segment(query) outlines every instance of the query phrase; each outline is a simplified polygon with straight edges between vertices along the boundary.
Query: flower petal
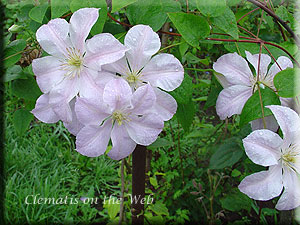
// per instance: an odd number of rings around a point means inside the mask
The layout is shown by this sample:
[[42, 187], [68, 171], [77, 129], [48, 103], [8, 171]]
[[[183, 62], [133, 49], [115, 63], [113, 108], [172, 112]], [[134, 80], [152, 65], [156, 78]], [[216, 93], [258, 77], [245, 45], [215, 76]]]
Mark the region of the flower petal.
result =
[[49, 102], [52, 106], [52, 107], [55, 112], [63, 122], [67, 122], [68, 123], [72, 121], [72, 112], [70, 108], [69, 103], [77, 94], [79, 90], [78, 85], [78, 81], [75, 77], [75, 79], [70, 79], [66, 78], [58, 85], [52, 88], [52, 89], [49, 94]]
[[240, 191], [247, 195], [251, 198], [256, 200], [260, 200], [264, 201], [269, 200], [279, 195], [280, 195], [281, 192], [283, 188], [282, 179], [282, 168], [279, 166], [271, 166], [268, 171], [263, 171], [250, 175], [243, 179], [238, 187]]
[[300, 119], [297, 113], [291, 109], [287, 107], [275, 105], [270, 105], [272, 106], [265, 106], [270, 109], [275, 117], [283, 133], [284, 139], [284, 144], [286, 147], [297, 140], [299, 138], [300, 126]]
[[117, 73], [124, 76], [130, 73], [130, 68], [129, 70], [128, 64], [125, 56], [117, 61], [116, 62], [104, 65], [102, 66], [103, 70], [106, 70], [115, 73]]
[[283, 141], [279, 135], [269, 130], [264, 129], [266, 130], [258, 130], [254, 131], [249, 135], [245, 138], [243, 139], [243, 143], [247, 156], [255, 163], [264, 166], [268, 166], [278, 164], [278, 161], [280, 157], [280, 148], [283, 142]]
[[[274, 132], [276, 132], [277, 131], [279, 127], [275, 118], [272, 114], [271, 116], [267, 116], [264, 118], [266, 123], [266, 129], [270, 130]], [[264, 129], [263, 119], [257, 119], [255, 120], [250, 122], [251, 124], [252, 131], [257, 130]]]
[[102, 65], [115, 62], [122, 58], [125, 54], [125, 53], [128, 49], [115, 38], [112, 34], [108, 33], [101, 33], [103, 34], [98, 34], [92, 37], [91, 39], [87, 40], [86, 45], [87, 51], [84, 60], [84, 64], [88, 67], [99, 71], [100, 70]]
[[236, 53], [229, 53], [220, 57], [213, 65], [213, 69], [217, 72], [223, 74], [230, 83], [235, 84], [241, 85], [242, 84], [250, 86], [252, 85], [251, 80], [253, 79], [253, 75], [248, 65], [247, 61]]
[[253, 88], [242, 85], [236, 85], [228, 87], [222, 90], [219, 95], [216, 104], [216, 110], [221, 120], [223, 120], [227, 117], [230, 117], [235, 114], [240, 114], [245, 104], [252, 94], [252, 89]]
[[143, 145], [149, 145], [155, 141], [162, 130], [164, 126], [164, 124], [162, 120], [155, 114], [150, 114], [140, 117], [131, 117], [131, 121], [127, 123], [125, 123], [126, 128], [130, 137], [138, 144]]
[[151, 85], [149, 84], [139, 87], [135, 92], [134, 92], [131, 99], [131, 103], [133, 107], [132, 112], [136, 114], [137, 115], [141, 115], [147, 113], [151, 109], [154, 104], [156, 100], [156, 96]]
[[51, 56], [45, 56], [45, 57], [34, 59], [32, 63], [32, 67], [33, 71], [36, 76], [36, 80], [38, 84], [38, 85], [43, 93], [48, 93], [53, 87], [59, 83], [64, 79], [64, 74], [67, 72], [63, 70], [62, 71], [60, 67], [62, 63], [60, 62], [58, 58]]
[[31, 112], [33, 113], [36, 118], [45, 123], [55, 123], [59, 121], [59, 117], [56, 114], [51, 107], [51, 106], [49, 103], [49, 95], [47, 94], [43, 94], [37, 99], [35, 107]]
[[36, 35], [37, 40], [41, 46], [48, 54], [60, 57], [64, 55], [68, 55], [67, 50], [67, 48], [71, 46], [71, 44], [69, 38], [69, 24], [66, 20], [58, 18], [49, 21], [48, 24], [43, 25], [37, 30]]
[[76, 136], [79, 131], [83, 128], [83, 124], [79, 122], [79, 121], [76, 115], [75, 110], [75, 106], [76, 98], [75, 98], [70, 101], [70, 106], [72, 113], [72, 121], [69, 123], [64, 122], [64, 126], [67, 128], [70, 133]]
[[70, 19], [70, 38], [73, 45], [76, 49], [81, 51], [82, 55], [85, 51], [85, 40], [88, 36], [90, 32], [91, 29], [96, 22], [98, 18], [99, 14], [99, 9], [93, 8], [82, 8], [73, 13], [73, 14]]
[[111, 158], [115, 160], [119, 160], [126, 157], [131, 154], [134, 150], [136, 146], [136, 144], [129, 136], [127, 131], [124, 126], [120, 126], [116, 124], [115, 124], [112, 130], [111, 137], [113, 147], [112, 148], [108, 153], [107, 155]]
[[179, 87], [183, 80], [184, 76], [184, 70], [179, 60], [173, 56], [174, 55], [163, 53], [165, 54], [160, 54], [153, 57], [150, 61], [144, 68], [141, 73], [142, 75], [142, 80], [149, 82], [154, 86], [159, 87], [164, 90], [169, 91], [171, 91]]
[[113, 112], [115, 109], [119, 109], [124, 106], [129, 105], [131, 97], [132, 97], [132, 90], [129, 85], [124, 79], [120, 78], [118, 79], [114, 79], [108, 82], [105, 87], [104, 90], [103, 97], [104, 103], [108, 104], [112, 110]]
[[150, 26], [144, 25], [136, 25], [130, 29], [126, 35], [124, 40], [125, 46], [130, 48], [130, 50], [126, 53], [130, 66], [133, 71], [138, 71], [144, 67], [146, 63], [150, 60], [151, 56], [155, 54], [160, 48], [161, 45], [160, 40], [158, 34], [154, 32]]
[[[260, 73], [259, 71], [260, 76], [263, 76], [267, 74], [268, 68], [269, 65], [271, 61], [271, 57], [269, 55], [265, 54], [261, 54], [260, 59]], [[245, 51], [247, 59], [252, 65], [255, 69], [257, 75], [258, 73], [258, 68], [259, 54], [252, 55], [250, 52], [246, 51]]]
[[223, 88], [227, 88], [233, 85], [233, 84], [230, 83], [223, 74], [217, 73], [215, 73], [215, 76], [216, 78]]
[[99, 100], [97, 101], [93, 99], [79, 98], [78, 97], [75, 106], [75, 111], [79, 121], [83, 124], [86, 125], [101, 125], [102, 121], [110, 115], [105, 111], [107, 110], [104, 103]]
[[90, 157], [96, 157], [101, 155], [105, 153], [110, 137], [112, 125], [111, 120], [107, 120], [102, 126], [90, 125], [86, 126], [83, 128], [81, 130], [77, 135], [76, 142], [76, 150], [81, 154]]
[[281, 68], [281, 70], [276, 63], [273, 64], [270, 69], [268, 73], [268, 76], [271, 76], [273, 81], [274, 76], [278, 73], [278, 72], [287, 68], [293, 68], [293, 64], [291, 60], [287, 57], [283, 56], [280, 56], [277, 60], [277, 62]]
[[159, 88], [155, 88], [153, 89], [156, 95], [156, 101], [154, 105], [153, 112], [160, 116], [162, 120], [167, 121], [171, 119], [176, 112], [177, 108], [177, 103], [175, 99], [169, 94], [163, 91], [162, 92]]
[[286, 168], [284, 168], [283, 181], [284, 191], [276, 205], [275, 208], [279, 210], [290, 210], [300, 206], [300, 181], [298, 176], [296, 172], [290, 169]]

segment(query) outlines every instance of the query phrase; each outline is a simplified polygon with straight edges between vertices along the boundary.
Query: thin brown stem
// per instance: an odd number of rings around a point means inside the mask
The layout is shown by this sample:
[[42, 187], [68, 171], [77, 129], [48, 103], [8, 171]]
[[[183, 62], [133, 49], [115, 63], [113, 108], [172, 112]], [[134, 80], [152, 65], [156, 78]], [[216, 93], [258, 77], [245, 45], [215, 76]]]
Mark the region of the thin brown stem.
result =
[[178, 121], [177, 120], [178, 126], [178, 138], [177, 136], [178, 142], [178, 147], [180, 162], [181, 170], [182, 182], [183, 188], [185, 183], [184, 180], [184, 173], [183, 168], [182, 157], [180, 145], [180, 126]]
[[258, 7], [254, 9], [243, 15], [242, 17], [237, 20], [237, 24], [238, 23], [244, 18], [254, 12], [258, 10], [259, 9], [261, 8]]
[[121, 200], [120, 204], [119, 221], [119, 225], [123, 224], [122, 223], [123, 218], [124, 206], [124, 190], [125, 186], [124, 173], [124, 169], [125, 159], [122, 159], [121, 166], [121, 197], [120, 195]]

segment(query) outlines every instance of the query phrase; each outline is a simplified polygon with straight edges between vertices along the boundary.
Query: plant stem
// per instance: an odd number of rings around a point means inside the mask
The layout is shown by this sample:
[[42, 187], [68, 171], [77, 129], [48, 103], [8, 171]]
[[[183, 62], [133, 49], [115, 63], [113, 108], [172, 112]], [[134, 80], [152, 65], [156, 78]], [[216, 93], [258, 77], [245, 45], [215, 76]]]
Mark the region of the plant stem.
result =
[[124, 206], [124, 190], [125, 186], [124, 175], [124, 169], [125, 159], [122, 159], [121, 166], [121, 194], [120, 198], [121, 198], [120, 206], [119, 221], [119, 225], [123, 224], [122, 223], [123, 218]]

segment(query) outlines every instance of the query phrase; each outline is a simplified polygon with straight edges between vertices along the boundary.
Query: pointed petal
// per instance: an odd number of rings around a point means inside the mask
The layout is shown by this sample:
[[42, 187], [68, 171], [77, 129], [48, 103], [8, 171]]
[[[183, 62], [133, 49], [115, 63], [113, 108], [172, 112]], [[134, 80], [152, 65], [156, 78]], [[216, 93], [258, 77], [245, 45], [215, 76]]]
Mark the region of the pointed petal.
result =
[[83, 124], [80, 123], [76, 115], [75, 110], [75, 106], [76, 98], [75, 98], [70, 101], [70, 106], [72, 113], [72, 121], [69, 123], [64, 122], [64, 126], [67, 128], [70, 133], [76, 136], [79, 131], [83, 128]]
[[58, 18], [49, 21], [48, 24], [43, 25], [37, 30], [36, 35], [37, 40], [41, 46], [48, 54], [60, 57], [64, 55], [68, 55], [66, 49], [71, 46], [69, 38], [69, 24], [66, 20]]
[[76, 141], [76, 150], [81, 154], [90, 157], [96, 157], [101, 155], [105, 153], [110, 137], [112, 125], [111, 120], [107, 120], [102, 126], [90, 125], [86, 126], [80, 130], [81, 131], [77, 134]]
[[101, 125], [102, 121], [110, 115], [106, 112], [106, 108], [104, 103], [100, 100], [97, 101], [93, 99], [79, 98], [78, 97], [75, 106], [75, 111], [79, 121], [83, 124], [86, 125]]
[[218, 81], [222, 86], [223, 88], [227, 88], [233, 85], [233, 84], [230, 83], [223, 74], [217, 73], [215, 73], [215, 76]]
[[287, 68], [293, 68], [293, 64], [291, 60], [287, 57], [283, 56], [280, 56], [277, 60], [277, 62], [281, 68], [282, 69], [280, 69], [276, 63], [273, 64], [270, 69], [268, 73], [268, 76], [272, 77], [272, 81], [274, 77], [279, 71], [284, 70]]
[[164, 124], [162, 120], [155, 115], [157, 114], [150, 114], [140, 117], [132, 117], [130, 122], [126, 123], [125, 125], [129, 135], [137, 144], [144, 145], [149, 145], [155, 141], [162, 130], [164, 126]]
[[153, 112], [159, 116], [160, 116], [162, 120], [167, 121], [171, 119], [176, 112], [177, 108], [177, 103], [175, 99], [169, 94], [157, 88], [155, 88], [153, 89], [156, 95], [156, 101], [154, 105]]
[[38, 85], [43, 93], [48, 93], [50, 90], [64, 79], [64, 74], [67, 72], [63, 70], [62, 71], [60, 67], [62, 63], [60, 62], [58, 58], [51, 56], [45, 56], [45, 57], [34, 59], [32, 63], [32, 67], [33, 71], [36, 76], [36, 80], [38, 84]]
[[229, 87], [222, 90], [219, 95], [216, 104], [216, 110], [221, 120], [223, 120], [227, 117], [230, 117], [235, 114], [240, 114], [245, 104], [252, 94], [252, 88], [250, 87], [245, 86], [241, 85], [235, 85]]
[[47, 94], [43, 94], [37, 99], [35, 107], [31, 112], [33, 113], [36, 118], [45, 123], [55, 123], [59, 121], [59, 117], [56, 114], [51, 107], [51, 106], [49, 103], [49, 95]]
[[95, 35], [95, 36], [88, 40], [87, 39], [86, 45], [87, 51], [84, 60], [84, 64], [88, 67], [99, 71], [100, 70], [102, 65], [115, 62], [122, 58], [125, 54], [125, 53], [128, 49], [115, 38], [112, 34], [107, 33], [103, 33], [101, 34]]
[[136, 25], [130, 29], [126, 35], [124, 40], [125, 46], [130, 48], [130, 50], [126, 53], [130, 66], [133, 71], [138, 71], [144, 67], [146, 63], [150, 60], [151, 56], [155, 54], [160, 48], [161, 45], [160, 40], [158, 34], [154, 32], [150, 26], [142, 25]]
[[141, 79], [145, 81], [149, 82], [154, 86], [159, 87], [164, 90], [169, 91], [171, 91], [179, 87], [183, 80], [184, 76], [184, 70], [179, 60], [173, 56], [174, 55], [163, 53], [165, 54], [159, 54], [153, 57], [150, 61], [144, 68], [141, 73], [142, 75]]
[[132, 112], [136, 114], [137, 115], [142, 115], [146, 113], [151, 109], [154, 104], [156, 100], [156, 96], [151, 85], [149, 84], [139, 87], [135, 92], [134, 92], [131, 99], [131, 103], [133, 107]]
[[271, 166], [268, 171], [263, 171], [250, 175], [243, 179], [238, 187], [241, 192], [247, 195], [252, 199], [266, 201], [278, 196], [281, 192], [283, 188], [282, 179], [282, 168], [279, 166]]
[[247, 156], [255, 163], [264, 166], [268, 166], [278, 164], [278, 161], [280, 157], [280, 148], [283, 142], [283, 141], [279, 135], [271, 131], [264, 129], [266, 130], [258, 130], [254, 131], [249, 135], [245, 138], [243, 139], [243, 143]]
[[284, 190], [284, 191], [276, 205], [275, 208], [279, 210], [290, 210], [300, 206], [300, 181], [298, 176], [296, 172], [288, 168], [284, 168], [283, 180]]
[[82, 8], [73, 13], [73, 14], [70, 19], [70, 38], [73, 45], [76, 49], [81, 51], [82, 55], [85, 51], [85, 40], [88, 36], [90, 32], [91, 29], [96, 22], [98, 18], [99, 14], [99, 9], [93, 8]]
[[[275, 118], [272, 114], [271, 116], [264, 117], [266, 124], [266, 129], [270, 130], [274, 132], [276, 132], [277, 131], [279, 127]], [[257, 130], [264, 129], [263, 119], [257, 119], [255, 120], [250, 122], [251, 124], [252, 131]]]
[[230, 83], [235, 84], [241, 85], [241, 84], [249, 86], [250, 85], [251, 87], [251, 79], [253, 79], [253, 75], [248, 65], [247, 61], [236, 53], [229, 53], [220, 57], [213, 65], [213, 69], [217, 72], [223, 74]]
[[[269, 65], [271, 61], [271, 57], [265, 54], [261, 54], [260, 59], [260, 76], [263, 76], [267, 74], [268, 68]], [[247, 59], [252, 65], [255, 69], [257, 75], [258, 73], [258, 68], [259, 54], [252, 55], [250, 52], [246, 51], [245, 50], [247, 58]]]
[[104, 71], [99, 71], [98, 74], [98, 76], [94, 79], [97, 86], [101, 88], [103, 91], [104, 89], [106, 84], [110, 81], [114, 79], [116, 79], [120, 77], [115, 74], [110, 72]]
[[275, 117], [283, 133], [285, 146], [287, 146], [294, 142], [299, 138], [300, 126], [300, 119], [297, 113], [288, 107], [273, 105], [269, 106], [265, 106], [270, 109]]
[[124, 57], [113, 63], [107, 64], [102, 66], [103, 70], [105, 70], [109, 71], [113, 73], [117, 73], [123, 76], [129, 74], [130, 72], [130, 68], [129, 70], [128, 64], [126, 60], [126, 57]]
[[108, 104], [112, 110], [119, 109], [123, 106], [129, 105], [131, 97], [132, 97], [132, 91], [129, 85], [124, 79], [120, 78], [118, 79], [114, 79], [107, 83], [104, 89], [103, 97], [104, 103]]
[[115, 124], [112, 130], [111, 137], [113, 147], [112, 148], [108, 153], [107, 155], [111, 158], [115, 160], [119, 160], [126, 157], [131, 154], [134, 150], [136, 146], [136, 144], [129, 136], [127, 131], [124, 126], [120, 126], [116, 124]]
[[101, 87], [97, 85], [95, 81], [96, 80], [95, 78], [99, 79], [98, 76], [100, 75], [98, 71], [90, 70], [92, 69], [85, 68], [81, 73], [78, 81], [79, 89], [79, 93], [80, 97], [88, 98], [93, 99], [102, 99], [104, 88], [103, 86]]

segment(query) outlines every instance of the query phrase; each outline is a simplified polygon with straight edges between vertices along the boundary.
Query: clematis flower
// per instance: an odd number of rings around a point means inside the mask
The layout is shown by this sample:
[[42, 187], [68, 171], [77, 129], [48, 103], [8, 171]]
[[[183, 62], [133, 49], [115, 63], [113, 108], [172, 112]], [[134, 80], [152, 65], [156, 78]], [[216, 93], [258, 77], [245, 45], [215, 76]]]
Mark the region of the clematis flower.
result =
[[159, 50], [161, 45], [159, 37], [149, 26], [143, 25], [136, 25], [129, 30], [125, 37], [124, 44], [130, 49], [126, 52], [126, 56], [115, 63], [106, 65], [102, 68], [112, 72], [116, 72], [124, 78], [130, 85], [134, 89], [138, 88], [147, 83], [151, 84], [156, 95], [156, 102], [154, 105], [154, 110], [164, 121], [171, 119], [177, 109], [177, 104], [174, 98], [164, 91], [171, 91], [179, 87], [184, 77], [184, 70], [179, 60], [174, 57], [173, 55], [164, 53], [155, 55]]
[[95, 157], [105, 153], [110, 138], [112, 142], [112, 148], [107, 155], [113, 159], [118, 160], [127, 156], [134, 151], [136, 144], [149, 145], [155, 141], [158, 135], [162, 130], [164, 125], [163, 121], [155, 114], [149, 113], [149, 109], [154, 105], [156, 99], [155, 94], [150, 84], [139, 87], [133, 94], [131, 88], [127, 82], [121, 78], [110, 80], [105, 86], [102, 98], [95, 99], [80, 97], [76, 100], [75, 109], [78, 119], [84, 126], [77, 135], [76, 142], [76, 150], [83, 155], [91, 157]]
[[[215, 71], [225, 76], [224, 77], [220, 76], [221, 78], [220, 82], [224, 88], [219, 95], [216, 104], [216, 111], [222, 121], [227, 117], [230, 117], [235, 114], [240, 114], [246, 102], [257, 89], [257, 76], [254, 76], [249, 67], [247, 61], [236, 53], [230, 53], [222, 56], [214, 63], [213, 68]], [[290, 59], [284, 56], [280, 56], [277, 60], [278, 65], [275, 63], [267, 70], [272, 58], [265, 54], [261, 54], [259, 77], [259, 82], [262, 87], [267, 86], [275, 90], [273, 82], [274, 77], [280, 70], [279, 66], [283, 70], [289, 67], [294, 67]], [[253, 55], [247, 51], [246, 52], [247, 59], [255, 69], [257, 75], [258, 73], [258, 64], [259, 54]]]
[[[85, 96], [89, 96], [93, 89], [100, 89], [94, 82], [98, 77], [105, 76], [101, 70], [102, 65], [116, 61], [123, 57], [127, 48], [110, 34], [106, 33], [95, 35], [90, 40], [85, 41], [92, 27], [98, 19], [98, 9], [94, 8], [83, 8], [75, 12], [70, 19], [70, 23], [63, 19], [57, 18], [42, 26], [38, 30], [36, 34], [37, 40], [41, 46], [49, 55], [41, 58], [35, 59], [32, 64], [33, 70], [38, 84], [41, 90], [44, 94], [38, 100], [37, 106], [33, 113], [45, 122], [52, 122], [60, 119], [67, 123], [72, 122], [72, 112], [70, 102], [76, 95]], [[49, 105], [49, 111], [47, 116], [47, 110], [39, 111], [41, 105]]]
[[264, 166], [269, 166], [269, 170], [255, 173], [243, 179], [238, 188], [251, 198], [264, 201], [279, 196], [284, 188], [284, 190], [276, 206], [277, 210], [289, 210], [298, 207], [300, 204], [300, 182], [299, 178], [300, 166], [300, 143], [299, 139], [300, 131], [300, 119], [297, 113], [289, 108], [282, 106], [273, 105], [271, 106], [267, 106], [272, 112], [276, 119], [283, 133], [283, 139], [277, 134], [269, 130], [264, 129], [254, 131], [242, 141], [247, 155], [254, 163]]

